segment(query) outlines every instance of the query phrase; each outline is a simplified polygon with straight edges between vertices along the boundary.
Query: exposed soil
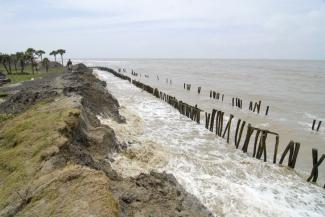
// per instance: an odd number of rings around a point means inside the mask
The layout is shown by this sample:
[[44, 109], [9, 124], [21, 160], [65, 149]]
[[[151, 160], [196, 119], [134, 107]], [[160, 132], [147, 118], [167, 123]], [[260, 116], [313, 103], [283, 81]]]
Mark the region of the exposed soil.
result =
[[[109, 117], [118, 123], [123, 124], [127, 120], [119, 114], [119, 102], [106, 90], [106, 83], [99, 80], [92, 74], [92, 70], [82, 64], [74, 65], [72, 72], [66, 71], [60, 74], [51, 74], [41, 79], [25, 82], [17, 86], [0, 88], [0, 92], [8, 94], [4, 102], [0, 103], [0, 114], [9, 118], [0, 123], [0, 149], [4, 150], [2, 155], [11, 159], [9, 153], [22, 150], [31, 155], [30, 159], [23, 155], [16, 158], [26, 159], [23, 169], [20, 162], [0, 162], [0, 188], [8, 188], [4, 193], [16, 196], [0, 197], [0, 216], [117, 216], [143, 216], [147, 217], [168, 216], [194, 216], [213, 216], [195, 197], [185, 191], [171, 174], [153, 172], [130, 178], [122, 178], [110, 167], [110, 153], [119, 152], [123, 146], [116, 140], [114, 131], [111, 127], [101, 124], [97, 116]], [[23, 132], [28, 132], [21, 137], [33, 141], [32, 132], [27, 131], [34, 126], [41, 129], [36, 131], [39, 147], [34, 148], [36, 153], [32, 153], [22, 146], [30, 143], [19, 139], [19, 131], [15, 132], [16, 138], [7, 139], [5, 135], [12, 135], [10, 129], [21, 129], [21, 126], [28, 126]], [[27, 170], [23, 181], [14, 178], [16, 173]], [[55, 132], [54, 140], [50, 140], [47, 145], [43, 144], [42, 140], [48, 139]], [[6, 178], [11, 178], [15, 187], [7, 186]], [[48, 129], [43, 135], [41, 130], [52, 124], [54, 129]], [[50, 122], [38, 127], [36, 123], [43, 120]], [[36, 118], [38, 114], [42, 120]]]

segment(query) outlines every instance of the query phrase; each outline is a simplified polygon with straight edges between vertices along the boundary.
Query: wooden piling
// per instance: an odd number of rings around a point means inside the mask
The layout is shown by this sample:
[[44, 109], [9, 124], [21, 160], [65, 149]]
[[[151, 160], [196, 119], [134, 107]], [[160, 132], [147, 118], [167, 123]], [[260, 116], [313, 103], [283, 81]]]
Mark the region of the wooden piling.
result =
[[260, 139], [259, 145], [257, 151], [256, 158], [259, 159], [264, 155], [264, 162], [268, 161], [267, 160], [266, 145], [267, 132], [265, 130], [261, 130], [262, 133]]
[[243, 148], [242, 146], [242, 150], [245, 154], [247, 151], [250, 140], [252, 133], [253, 135], [254, 130], [251, 126], [250, 122], [247, 127], [246, 137], [244, 143]]
[[309, 182], [311, 180], [313, 181], [311, 182], [316, 182], [318, 177], [318, 168], [322, 162], [323, 162], [325, 158], [325, 154], [322, 154], [321, 158], [318, 161], [318, 150], [316, 149], [312, 149], [313, 163], [313, 167], [310, 175], [307, 180]]
[[314, 130], [315, 125], [316, 121], [314, 118], [312, 126], [312, 130]]
[[277, 156], [279, 141], [279, 135], [276, 135], [276, 139], [274, 151], [273, 162], [275, 165]]
[[261, 105], [261, 100], [260, 100], [257, 107], [257, 112], [259, 115], [260, 111]]
[[280, 160], [279, 164], [282, 164], [284, 159], [288, 152], [289, 152], [288, 166], [292, 168], [296, 167], [295, 166], [296, 161], [300, 147], [300, 143], [295, 143], [291, 140], [286, 148], [283, 153]]
[[269, 106], [267, 106], [266, 109], [265, 115], [267, 116], [269, 111]]
[[318, 132], [322, 123], [322, 121], [319, 121], [317, 128], [317, 132]]
[[[239, 118], [238, 120], [236, 129], [235, 140], [235, 145], [237, 150], [238, 148], [240, 143], [243, 130], [246, 123], [244, 120], [241, 125], [242, 126], [240, 126], [241, 120]], [[240, 128], [239, 130], [239, 125], [240, 127]], [[239, 136], [238, 134], [239, 131]]]
[[227, 143], [229, 143], [230, 131], [231, 127], [231, 123], [234, 116], [231, 114], [230, 115], [230, 116], [225, 128], [224, 132], [222, 136], [222, 138], [224, 138], [227, 131]]
[[209, 127], [209, 123], [211, 114], [206, 112], [205, 111], [205, 116], [206, 120], [205, 127], [207, 130]]
[[256, 156], [257, 144], [261, 130], [259, 129], [257, 129], [256, 132], [254, 144], [253, 155], [254, 158]]
[[213, 109], [212, 112], [210, 123], [210, 131], [213, 132], [214, 121], [217, 110]]

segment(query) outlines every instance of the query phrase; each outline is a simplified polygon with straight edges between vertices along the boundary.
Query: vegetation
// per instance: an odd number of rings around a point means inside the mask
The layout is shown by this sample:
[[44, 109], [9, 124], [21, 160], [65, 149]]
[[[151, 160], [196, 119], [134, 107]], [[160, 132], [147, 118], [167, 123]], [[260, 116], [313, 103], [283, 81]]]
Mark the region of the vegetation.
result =
[[[104, 173], [71, 163], [65, 165], [65, 161], [58, 157], [54, 157], [61, 151], [65, 150], [65, 146], [70, 143], [68, 137], [61, 133], [63, 129], [70, 130], [78, 124], [80, 111], [71, 103], [69, 98], [58, 101], [54, 101], [40, 102], [28, 110], [15, 116], [0, 116], [0, 136], [0, 182], [2, 187], [0, 189], [0, 215], [11, 209], [16, 216], [35, 216], [35, 212], [39, 216], [70, 216], [73, 209], [82, 210], [85, 204], [89, 204], [91, 210], [99, 216], [118, 216], [118, 203], [113, 197], [109, 189], [109, 181]], [[91, 212], [86, 214], [91, 217]]]
[[43, 59], [42, 63], [45, 68], [46, 72], [48, 72], [49, 66], [49, 59], [48, 58], [44, 58], [44, 61]]
[[49, 55], [54, 56], [55, 61], [56, 63], [56, 56], [58, 53], [58, 52], [54, 50], [52, 51], [51, 51]]
[[63, 49], [59, 49], [58, 48], [57, 53], [60, 54], [62, 63], [62, 66], [64, 66], [63, 63], [63, 54], [64, 54], [67, 52]]
[[[11, 79], [11, 83], [21, 82], [27, 80], [43, 76], [44, 74], [49, 72], [58, 71], [57, 69], [55, 70], [51, 69], [50, 59], [46, 57], [44, 59], [45, 51], [41, 50], [42, 49], [36, 50], [33, 48], [29, 48], [23, 52], [18, 52], [10, 54], [2, 53], [0, 51], [0, 72], [6, 73], [8, 78]], [[59, 49], [57, 50], [53, 50], [48, 54], [54, 57], [56, 63], [56, 56], [59, 55], [61, 56], [62, 67], [63, 65], [63, 56], [67, 51], [63, 49]]]

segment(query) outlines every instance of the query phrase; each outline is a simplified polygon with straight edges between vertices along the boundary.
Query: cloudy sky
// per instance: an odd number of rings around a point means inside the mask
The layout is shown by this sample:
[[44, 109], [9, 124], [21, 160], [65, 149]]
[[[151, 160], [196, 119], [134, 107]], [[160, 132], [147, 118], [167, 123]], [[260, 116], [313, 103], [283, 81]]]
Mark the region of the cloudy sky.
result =
[[40, 48], [49, 51], [53, 49], [62, 48], [67, 49], [69, 57], [146, 58], [264, 58], [297, 59], [325, 59], [325, 0], [319, 0], [0, 0], [0, 52], [15, 52], [29, 47]]

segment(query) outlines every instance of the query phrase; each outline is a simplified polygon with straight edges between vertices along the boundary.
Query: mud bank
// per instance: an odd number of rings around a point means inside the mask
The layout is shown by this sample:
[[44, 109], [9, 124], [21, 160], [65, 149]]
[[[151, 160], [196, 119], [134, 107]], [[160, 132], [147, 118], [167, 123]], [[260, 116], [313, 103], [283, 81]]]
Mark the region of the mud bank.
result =
[[126, 146], [118, 143], [114, 131], [110, 126], [102, 125], [96, 116], [111, 118], [119, 124], [124, 124], [127, 120], [119, 114], [119, 102], [106, 90], [106, 83], [99, 80], [93, 75], [91, 69], [81, 64], [74, 66], [72, 73], [67, 71], [61, 74], [53, 74], [38, 80], [31, 81], [12, 87], [0, 88], [6, 96], [0, 106], [0, 216], [156, 216], [213, 216], [210, 212], [194, 197], [183, 189], [172, 175], [153, 171], [149, 174], [141, 174], [137, 177], [123, 178], [113, 170], [110, 164], [110, 154], [124, 150]]

